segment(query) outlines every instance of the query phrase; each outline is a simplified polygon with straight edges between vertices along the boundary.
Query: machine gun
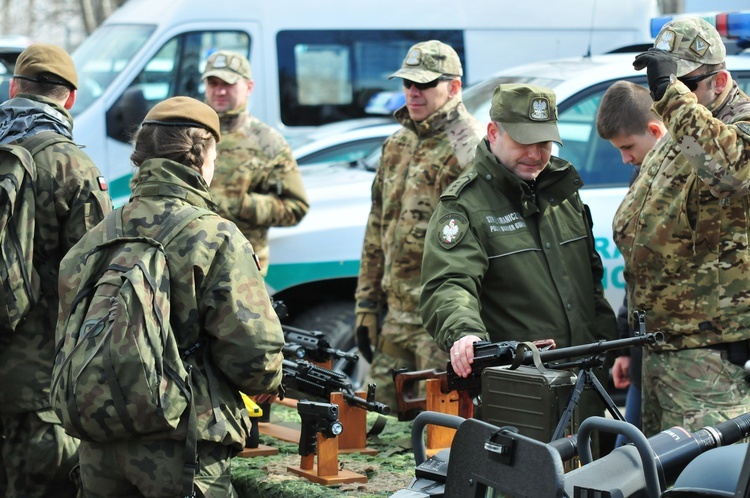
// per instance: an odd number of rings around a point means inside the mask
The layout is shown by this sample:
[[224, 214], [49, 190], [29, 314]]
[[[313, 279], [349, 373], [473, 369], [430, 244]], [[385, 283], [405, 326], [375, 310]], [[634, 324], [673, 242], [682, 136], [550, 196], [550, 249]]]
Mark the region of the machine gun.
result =
[[346, 352], [333, 348], [322, 331], [309, 331], [286, 325], [282, 325], [282, 329], [284, 333], [286, 344], [283, 351], [286, 358], [301, 358], [306, 357], [312, 361], [318, 363], [323, 363], [328, 362], [334, 358], [343, 359], [354, 362], [358, 361], [359, 357], [355, 354]]
[[[409, 397], [408, 385], [418, 380], [435, 378], [440, 380], [442, 393], [447, 393], [456, 390], [459, 394], [459, 415], [466, 418], [473, 416], [472, 404], [465, 400], [475, 399], [481, 392], [481, 380], [483, 371], [489, 367], [530, 365], [534, 363], [534, 353], [525, 347], [521, 356], [517, 355], [520, 343], [513, 341], [493, 343], [485, 341], [474, 342], [474, 356], [471, 373], [465, 378], [456, 374], [449, 361], [445, 372], [430, 370], [411, 372], [401, 370], [394, 372], [399, 420], [411, 420], [416, 414], [425, 409], [425, 399]], [[539, 351], [539, 359], [544, 363], [586, 356], [590, 357], [586, 364], [590, 366], [596, 363], [596, 358], [608, 351], [647, 344], [654, 344], [663, 341], [663, 334], [658, 332], [639, 335], [629, 338], [607, 341], [603, 340], [583, 345], [554, 349], [543, 349]], [[565, 369], [581, 365], [580, 361], [567, 363], [547, 364], [548, 369]], [[535, 341], [544, 347], [545, 341]]]
[[344, 399], [348, 404], [385, 415], [390, 414], [390, 407], [374, 400], [375, 384], [369, 384], [366, 400], [357, 396], [353, 387], [345, 374], [337, 372], [317, 366], [305, 360], [290, 361], [285, 359], [283, 363], [283, 375], [282, 384], [285, 389], [291, 389], [304, 394], [328, 401], [332, 392], [341, 392]]
[[343, 432], [343, 426], [338, 418], [338, 408], [335, 404], [327, 403], [314, 402], [306, 400], [300, 400], [297, 405], [297, 409], [301, 419], [301, 428], [299, 444], [299, 454], [302, 456], [307, 456], [315, 453], [317, 442], [317, 434], [321, 433], [324, 437], [329, 438], [335, 437]]

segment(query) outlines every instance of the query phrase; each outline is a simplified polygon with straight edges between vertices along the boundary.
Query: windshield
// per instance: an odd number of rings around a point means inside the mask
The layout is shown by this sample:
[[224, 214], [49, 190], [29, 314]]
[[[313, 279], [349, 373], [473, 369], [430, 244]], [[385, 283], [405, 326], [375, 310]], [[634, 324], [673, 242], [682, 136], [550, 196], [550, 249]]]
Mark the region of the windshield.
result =
[[496, 77], [491, 77], [483, 81], [473, 85], [464, 90], [462, 98], [464, 104], [470, 113], [483, 123], [488, 122], [491, 103], [491, 99], [494, 89], [500, 84], [505, 83], [530, 84], [554, 89], [557, 86], [561, 84], [564, 80], [546, 78], [513, 76], [500, 76]]
[[102, 95], [110, 84], [127, 65], [132, 58], [144, 45], [157, 26], [151, 25], [110, 25], [102, 27], [89, 36], [78, 49], [74, 52], [73, 57], [78, 73], [79, 85], [75, 104], [71, 111], [73, 116], [77, 115], [90, 106], [98, 97]]

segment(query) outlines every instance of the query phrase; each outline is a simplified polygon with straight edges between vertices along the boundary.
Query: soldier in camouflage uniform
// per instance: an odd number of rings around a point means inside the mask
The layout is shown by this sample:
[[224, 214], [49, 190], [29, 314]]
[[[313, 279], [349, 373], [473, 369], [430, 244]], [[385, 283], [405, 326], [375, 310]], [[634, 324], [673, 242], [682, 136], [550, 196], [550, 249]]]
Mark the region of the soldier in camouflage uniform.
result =
[[[72, 497], [77, 492], [68, 475], [77, 462], [78, 440], [67, 436], [50, 406], [49, 391], [55, 350], [54, 335], [58, 302], [58, 265], [63, 256], [85, 233], [102, 220], [112, 207], [101, 173], [86, 154], [71, 141], [67, 140], [44, 148], [34, 156], [37, 170], [34, 251], [34, 266], [41, 278], [41, 298], [12, 335], [2, 330], [3, 339], [0, 343], [0, 453], [0, 496], [47, 497]], [[77, 76], [72, 59], [62, 48], [46, 44], [34, 44], [20, 54], [10, 86], [10, 98], [0, 106], [0, 143], [22, 143], [40, 132], [53, 132], [68, 138], [72, 137], [72, 118], [68, 112], [76, 98]]]
[[[181, 351], [199, 342], [204, 353], [191, 355], [193, 399], [198, 416], [198, 462], [195, 485], [198, 496], [225, 497], [236, 496], [230, 481], [230, 457], [244, 447], [249, 420], [238, 390], [250, 395], [272, 392], [281, 382], [284, 338], [279, 321], [271, 305], [261, 274], [254, 261], [253, 248], [235, 225], [217, 215], [206, 215], [188, 224], [166, 247], [169, 267], [172, 324]], [[135, 139], [135, 149], [130, 159], [138, 169], [136, 187], [123, 213], [123, 227], [126, 234], [153, 237], [167, 216], [189, 205], [210, 209], [215, 208], [209, 192], [216, 154], [215, 144], [220, 139], [219, 118], [209, 106], [188, 97], [175, 97], [156, 105], [148, 114]], [[169, 436], [104, 443], [82, 441], [80, 448], [81, 479], [85, 496], [95, 498], [117, 496], [180, 497], [188, 410], [176, 431]], [[74, 277], [80, 270], [82, 256], [105, 239], [107, 227], [102, 223], [87, 234], [63, 260], [60, 271], [61, 291], [65, 288], [66, 277]], [[61, 314], [76, 296], [61, 293]]]
[[642, 428], [647, 437], [677, 424], [693, 431], [750, 411], [750, 395], [742, 366], [749, 357], [748, 344], [750, 337], [750, 249], [748, 242], [750, 211], [750, 99], [737, 88], [725, 66], [725, 48], [716, 30], [701, 18], [685, 17], [666, 23], [655, 40], [655, 47], [635, 58], [634, 68], [646, 69], [654, 103], [653, 109], [663, 120], [669, 133], [646, 157], [640, 174], [620, 206], [613, 221], [614, 239], [624, 257], [628, 299], [631, 310], [645, 310], [647, 328], [664, 332], [666, 343], [644, 350]]
[[280, 133], [249, 114], [247, 109], [248, 99], [254, 86], [249, 61], [237, 52], [219, 51], [209, 57], [202, 77], [206, 87], [205, 92], [206, 102], [219, 114], [223, 139], [219, 145], [214, 177], [211, 187], [211, 193], [220, 215], [236, 223], [254, 247], [264, 277], [268, 269], [269, 251], [267, 240], [268, 228], [274, 226], [292, 226], [298, 224], [307, 212], [309, 206], [299, 169], [288, 144]]
[[[372, 188], [372, 206], [367, 223], [356, 294], [356, 330], [358, 346], [365, 358], [373, 359], [368, 380], [378, 384], [378, 400], [396, 409], [395, 392], [391, 369], [403, 367], [410, 369], [445, 368], [447, 357], [437, 346], [423, 327], [418, 311], [422, 257], [426, 227], [440, 194], [469, 165], [482, 134], [481, 124], [468, 113], [461, 100], [461, 85], [462, 67], [457, 53], [446, 44], [433, 40], [414, 45], [409, 51], [400, 70], [390, 78], [403, 78], [406, 105], [394, 114], [403, 127], [386, 140]], [[382, 312], [385, 316], [381, 327], [377, 320]], [[371, 346], [376, 348], [372, 358]]]

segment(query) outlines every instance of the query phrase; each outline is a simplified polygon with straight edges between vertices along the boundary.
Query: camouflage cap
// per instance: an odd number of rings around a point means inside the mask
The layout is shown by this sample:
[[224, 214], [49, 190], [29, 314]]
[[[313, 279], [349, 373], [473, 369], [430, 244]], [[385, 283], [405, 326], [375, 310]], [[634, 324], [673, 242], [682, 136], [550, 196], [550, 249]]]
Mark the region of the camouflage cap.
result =
[[208, 59], [204, 71], [201, 78], [202, 80], [212, 76], [219, 78], [229, 84], [235, 84], [242, 78], [252, 80], [251, 66], [247, 58], [236, 52], [225, 50], [214, 52]]
[[492, 121], [500, 123], [508, 134], [517, 142], [525, 145], [544, 142], [553, 141], [562, 145], [557, 124], [558, 118], [555, 93], [550, 89], [534, 85], [522, 84], [500, 84], [495, 88], [491, 102], [490, 117]]
[[458, 55], [454, 49], [448, 45], [436, 40], [431, 40], [413, 45], [410, 49], [402, 64], [401, 69], [391, 75], [388, 79], [403, 78], [419, 83], [425, 83], [435, 80], [444, 75], [459, 76], [463, 75], [462, 65]]
[[77, 74], [74, 63], [70, 55], [63, 49], [55, 45], [38, 43], [29, 46], [18, 56], [14, 71], [14, 77], [44, 83], [49, 83], [61, 85], [76, 89], [78, 83]]
[[220, 122], [217, 113], [208, 105], [193, 98], [181, 96], [167, 99], [155, 105], [147, 114], [144, 119], [142, 124], [147, 125], [198, 127], [206, 129], [213, 134], [217, 142], [220, 141]]
[[724, 62], [726, 54], [726, 49], [717, 30], [704, 19], [697, 17], [677, 17], [663, 26], [655, 40], [654, 47], [668, 52], [677, 59], [677, 72], [676, 76], [681, 77], [693, 71], [704, 64], [718, 64]]

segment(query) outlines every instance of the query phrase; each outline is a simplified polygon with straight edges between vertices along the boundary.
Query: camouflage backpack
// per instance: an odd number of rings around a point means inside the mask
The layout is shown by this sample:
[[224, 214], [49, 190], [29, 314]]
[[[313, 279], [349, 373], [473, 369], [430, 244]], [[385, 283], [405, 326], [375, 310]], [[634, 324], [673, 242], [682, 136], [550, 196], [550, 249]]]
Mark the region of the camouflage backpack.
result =
[[53, 144], [71, 140], [54, 132], [41, 132], [24, 141], [22, 145], [4, 144], [0, 147], [0, 330], [4, 332], [13, 332], [40, 297], [40, 277], [33, 265], [36, 197], [35, 193], [37, 172], [33, 157], [36, 153]]
[[[173, 431], [191, 402], [190, 368], [186, 361], [187, 352], [180, 351], [170, 323], [170, 284], [165, 247], [187, 224], [209, 211], [190, 206], [180, 210], [168, 218], [154, 238], [124, 235], [121, 208], [116, 209], [105, 218], [106, 240], [85, 254], [84, 270], [77, 274], [71, 287], [77, 292], [68, 315], [59, 317], [57, 329], [58, 342], [51, 388], [52, 405], [67, 432], [83, 440], [102, 442], [130, 439]], [[192, 408], [190, 426], [196, 427]]]

